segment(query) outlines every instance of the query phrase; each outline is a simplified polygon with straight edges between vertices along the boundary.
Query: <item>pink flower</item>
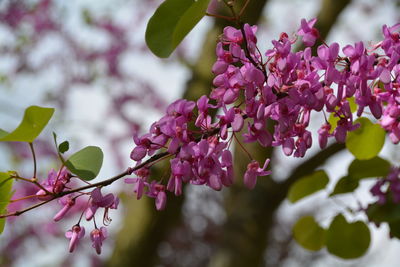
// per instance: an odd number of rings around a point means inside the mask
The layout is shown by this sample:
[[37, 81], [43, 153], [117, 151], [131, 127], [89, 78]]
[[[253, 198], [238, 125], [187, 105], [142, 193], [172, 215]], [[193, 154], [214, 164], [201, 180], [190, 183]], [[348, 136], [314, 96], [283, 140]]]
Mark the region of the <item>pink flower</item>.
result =
[[85, 228], [78, 225], [76, 225], [72, 227], [72, 230], [67, 231], [65, 235], [66, 237], [66, 238], [70, 239], [69, 248], [69, 252], [72, 253], [77, 245], [79, 241], [85, 234]]
[[243, 39], [243, 36], [240, 30], [230, 26], [228, 26], [224, 28], [224, 36], [223, 34], [224, 41], [238, 43], [240, 45]]
[[62, 219], [65, 215], [71, 208], [71, 207], [75, 205], [75, 199], [70, 196], [66, 196], [68, 197], [61, 198], [59, 202], [60, 202], [60, 204], [64, 205], [63, 207], [53, 218], [54, 221], [58, 221]]
[[[48, 176], [46, 180], [42, 183], [42, 186], [49, 192], [54, 193], [58, 193], [62, 192], [65, 188], [65, 185], [68, 184], [71, 178], [71, 174], [68, 172], [66, 168], [63, 168], [63, 169], [57, 172], [55, 170], [51, 170], [48, 174]], [[41, 200], [47, 200], [51, 198], [52, 198], [52, 196], [48, 194], [42, 189], [41, 189], [35, 194], [38, 195]]]
[[234, 175], [232, 155], [230, 151], [229, 150], [225, 150], [222, 152], [221, 161], [221, 165], [222, 167], [226, 167], [226, 172], [223, 172], [221, 179], [222, 184], [225, 186], [229, 186], [233, 184]]
[[101, 254], [101, 252], [102, 242], [107, 238], [108, 234], [107, 235], [107, 230], [105, 227], [101, 227], [100, 229], [97, 228], [93, 230], [92, 231], [90, 234], [90, 238], [92, 242], [92, 246], [96, 251], [97, 254]]
[[268, 165], [271, 159], [267, 159], [264, 164], [263, 168], [260, 168], [259, 164], [258, 162], [254, 160], [248, 164], [247, 169], [244, 176], [244, 183], [247, 188], [252, 189], [255, 187], [257, 178], [259, 176], [265, 176], [271, 174], [271, 171], [265, 171], [265, 170]]
[[159, 191], [157, 194], [156, 200], [155, 205], [156, 203], [156, 209], [159, 210], [164, 210], [166, 205], [167, 197], [165, 191]]
[[91, 201], [86, 211], [86, 220], [91, 220], [99, 207], [108, 208], [113, 208], [113, 204], [115, 207], [115, 209], [118, 205], [118, 201], [119, 202], [118, 198], [114, 197], [114, 195], [110, 193], [105, 196], [102, 195], [101, 192], [100, 188], [97, 188], [92, 191], [91, 196]]
[[325, 148], [327, 144], [328, 138], [330, 136], [329, 132], [331, 128], [331, 125], [327, 123], [326, 123], [322, 125], [322, 126], [318, 131], [319, 137], [318, 139], [321, 150]]
[[304, 19], [301, 20], [301, 26], [299, 30], [298, 29], [298, 34], [299, 36], [303, 36], [302, 40], [305, 45], [308, 46], [312, 46], [314, 45], [316, 40], [319, 36], [319, 33], [317, 29], [313, 28], [313, 27], [317, 20], [316, 18], [309, 20], [308, 22]]
[[236, 108], [232, 107], [228, 111], [224, 105], [224, 109], [225, 115], [218, 115], [219, 119], [220, 119], [219, 123], [220, 127], [220, 135], [223, 140], [225, 140], [226, 139], [228, 135], [227, 134], [228, 126], [230, 126], [234, 132], [238, 132], [242, 129], [244, 121], [242, 116], [238, 113], [235, 114], [235, 109]]

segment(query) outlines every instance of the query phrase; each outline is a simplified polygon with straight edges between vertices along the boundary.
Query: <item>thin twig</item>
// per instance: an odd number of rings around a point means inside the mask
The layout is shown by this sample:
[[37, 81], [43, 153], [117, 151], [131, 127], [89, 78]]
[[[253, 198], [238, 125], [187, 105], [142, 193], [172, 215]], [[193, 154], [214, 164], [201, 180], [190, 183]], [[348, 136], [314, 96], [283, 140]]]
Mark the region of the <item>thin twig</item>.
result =
[[250, 159], [251, 160], [253, 160], [253, 157], [251, 155], [245, 148], [237, 137], [233, 131], [233, 134], [232, 134], [234, 138], [242, 149], [247, 155]]
[[33, 178], [36, 178], [37, 166], [36, 157], [34, 149], [33, 144], [32, 142], [29, 142], [29, 146], [31, 150], [33, 158], [34, 169], [33, 172]]
[[18, 216], [28, 211], [39, 207], [52, 201], [57, 198], [54, 198], [56, 197], [50, 199], [39, 203], [22, 210], [13, 212], [11, 213], [0, 215], [0, 218], [4, 218], [14, 216]]
[[[107, 186], [120, 179], [126, 176], [131, 174], [136, 171], [167, 156], [172, 156], [169, 152], [165, 151], [157, 154], [153, 156], [144, 162], [134, 167], [129, 167], [123, 172], [115, 176], [110, 178], [103, 181], [92, 184], [87, 185], [77, 188], [55, 194], [50, 192], [45, 189], [39, 184], [36, 182], [35, 184], [39, 186], [44, 190], [45, 190], [48, 195], [41, 196], [41, 197], [48, 196], [52, 197], [51, 199], [39, 203], [25, 209], [6, 214], [0, 215], [0, 218], [3, 218], [13, 216], [18, 216], [24, 213], [33, 209], [41, 206], [55, 199], [74, 193], [97, 187]], [[198, 142], [202, 139], [206, 139], [211, 136], [215, 135], [220, 132], [220, 128], [216, 128], [206, 133], [200, 137], [196, 138], [195, 141]], [[243, 119], [249, 118], [247, 115], [242, 115]], [[228, 128], [232, 127], [228, 124]], [[24, 178], [22, 179], [30, 181]]]
[[240, 17], [244, 11], [244, 10], [247, 6], [249, 2], [247, 0], [243, 7], [240, 11], [238, 15], [236, 13], [232, 5], [228, 2], [224, 0], [224, 2], [230, 10], [237, 23], [238, 27], [239, 27], [243, 37], [243, 48], [246, 56], [250, 61], [252, 65], [258, 69], [264, 74], [265, 80], [265, 81], [269, 80], [265, 69], [262, 62], [258, 63], [254, 60], [250, 53], [248, 45], [247, 38], [244, 28], [244, 24], [241, 22]]
[[12, 179], [15, 179], [24, 181], [35, 184], [38, 187], [44, 191], [48, 194], [52, 194], [38, 182], [36, 178], [34, 178], [30, 179], [18, 176], [18, 174], [14, 175], [16, 176], [11, 176]]
[[250, 1], [251, 0], [246, 0], [245, 4], [243, 6], [238, 15], [239, 18], [242, 16]]
[[206, 16], [208, 16], [222, 19], [230, 21], [235, 21], [236, 19], [235, 17], [231, 17], [215, 14], [213, 14], [206, 12]]

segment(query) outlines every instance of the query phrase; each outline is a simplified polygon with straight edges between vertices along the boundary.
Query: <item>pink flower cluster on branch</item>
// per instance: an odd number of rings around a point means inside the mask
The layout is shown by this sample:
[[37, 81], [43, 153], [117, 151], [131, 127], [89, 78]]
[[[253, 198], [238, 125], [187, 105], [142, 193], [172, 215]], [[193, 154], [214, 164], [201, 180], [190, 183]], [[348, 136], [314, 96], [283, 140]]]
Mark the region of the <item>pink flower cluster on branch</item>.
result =
[[[58, 202], [63, 207], [52, 217], [55, 223], [67, 217], [69, 213], [80, 213], [79, 221], [64, 235], [70, 240], [69, 251], [73, 253], [79, 242], [85, 236], [85, 228], [80, 224], [84, 214], [87, 221], [92, 221], [94, 225], [94, 230], [90, 233], [90, 237], [93, 243], [92, 246], [100, 255], [102, 243], [107, 238], [107, 229], [103, 227], [98, 228], [96, 221], [96, 213], [103, 208], [103, 224], [107, 225], [112, 221], [108, 214], [110, 209], [117, 209], [119, 204], [119, 198], [110, 193], [104, 196], [102, 195], [101, 190], [102, 185], [92, 184], [82, 187], [75, 187], [75, 189], [71, 189], [74, 185], [75, 180], [81, 180], [74, 176], [64, 167], [57, 172], [53, 170], [50, 171], [46, 180], [39, 184], [32, 182], [31, 183], [36, 185], [39, 189], [36, 194], [12, 200], [14, 202], [21, 200], [32, 199], [42, 200], [42, 202], [23, 210], [4, 215], [0, 217], [17, 216], [33, 208], [38, 207], [51, 201], [58, 198]], [[28, 182], [30, 179], [23, 178], [15, 174], [15, 179], [21, 179]], [[94, 188], [91, 192], [81, 192], [85, 189]], [[129, 168], [124, 175], [131, 173]], [[71, 211], [76, 204], [77, 208], [72, 212]], [[87, 204], [82, 204], [84, 202]]]
[[[163, 210], [166, 206], [168, 190], [177, 196], [183, 194], [183, 184], [204, 185], [218, 191], [234, 183], [233, 159], [230, 147], [241, 131], [244, 143], [257, 143], [264, 147], [281, 147], [286, 156], [303, 157], [314, 142], [309, 127], [312, 112], [330, 113], [338, 119], [337, 126], [331, 125], [326, 119], [318, 131], [320, 148], [325, 148], [329, 138], [335, 138], [337, 142], [345, 142], [347, 133], [359, 127], [354, 123], [350, 102], [353, 98], [358, 107], [357, 116], [361, 116], [367, 107], [396, 144], [400, 139], [399, 75], [400, 41], [398, 30], [400, 24], [391, 27], [383, 26], [384, 40], [367, 50], [362, 42], [341, 47], [336, 43], [319, 45], [314, 56], [311, 48], [319, 37], [318, 31], [313, 26], [316, 20], [302, 20], [301, 27], [296, 35], [301, 36], [306, 48], [295, 53], [292, 48], [298, 37], [289, 38], [288, 34], [282, 33], [278, 40], [273, 40], [271, 49], [263, 53], [257, 48], [256, 26], [244, 25], [239, 29], [226, 27], [216, 48], [217, 60], [212, 68], [215, 77], [212, 83], [215, 87], [209, 95], [200, 97], [197, 102], [180, 99], [169, 105], [164, 116], [152, 124], [148, 133], [133, 138], [136, 145], [131, 154], [131, 158], [137, 165], [108, 180], [71, 189], [72, 175], [66, 171], [50, 172], [48, 179], [41, 184], [38, 192], [33, 196], [43, 201], [37, 207], [59, 197], [62, 208], [54, 217], [55, 222], [61, 220], [76, 203], [76, 199], [86, 196], [88, 200], [78, 221], [66, 235], [70, 242], [69, 251], [73, 251], [86, 232], [80, 222], [83, 216], [95, 224], [90, 236], [97, 254], [101, 252], [101, 246], [107, 235], [106, 229], [96, 227], [95, 214], [100, 209], [104, 210], [103, 223], [109, 223], [108, 210], [118, 208], [119, 199], [112, 194], [102, 195], [100, 189], [119, 179], [134, 173], [136, 177], [125, 179], [125, 183], [133, 184], [133, 190], [138, 200], [144, 195], [155, 199], [156, 210]], [[245, 186], [251, 189], [255, 187], [258, 177], [272, 174], [267, 168], [270, 160], [266, 158], [262, 166], [239, 144], [249, 156], [249, 163], [243, 179]], [[159, 161], [170, 157], [168, 170], [158, 180], [150, 180], [151, 167]], [[380, 184], [373, 191], [380, 196]], [[12, 214], [18, 215], [32, 208]], [[210, 114], [218, 114], [214, 120]], [[83, 191], [94, 188], [90, 193]]]
[[[164, 149], [173, 157], [170, 161], [170, 173], [166, 181], [163, 176], [159, 181], [150, 181], [150, 168], [136, 172], [137, 178], [125, 180], [129, 183], [133, 183], [138, 200], [144, 193], [155, 198], [162, 192], [162, 205], [157, 204], [157, 210], [165, 207], [165, 190], [178, 195], [182, 194], [182, 183], [208, 186], [217, 191], [233, 183], [232, 155], [229, 149], [233, 139], [241, 130], [245, 143], [258, 142], [262, 147], [280, 146], [286, 156], [303, 157], [314, 142], [309, 128], [312, 112], [331, 113], [339, 119], [335, 128], [325, 118], [325, 122], [318, 131], [320, 148], [326, 147], [329, 138], [335, 138], [337, 142], [345, 143], [347, 132], [357, 129], [359, 125], [354, 123], [350, 102], [353, 98], [358, 106], [357, 116], [361, 116], [367, 106], [375, 118], [380, 120], [381, 125], [388, 131], [393, 142], [398, 143], [400, 135], [398, 119], [400, 115], [398, 91], [400, 47], [398, 25], [391, 27], [383, 26], [384, 40], [368, 51], [362, 42], [345, 46], [341, 49], [338, 43], [324, 44], [317, 47], [317, 54], [313, 56], [311, 48], [319, 37], [318, 31], [314, 27], [315, 19], [308, 21], [303, 19], [297, 35], [301, 37], [306, 49], [296, 52], [292, 49], [297, 37], [291, 38], [286, 33], [282, 33], [279, 39], [272, 41], [273, 48], [262, 54], [257, 47], [256, 26], [244, 25], [239, 29], [230, 26], [225, 28], [216, 49], [217, 59], [212, 68], [215, 77], [213, 83], [215, 87], [209, 96], [203, 96], [196, 102], [181, 99], [176, 101], [169, 106], [164, 117], [152, 125], [149, 132], [140, 137], [134, 137], [135, 145], [130, 158], [140, 164], [143, 158], [153, 155], [156, 151]], [[263, 168], [249, 156], [251, 161], [244, 177], [244, 183], [249, 189], [256, 185], [256, 177], [269, 175], [271, 171], [265, 171], [269, 158]], [[213, 121], [210, 115], [217, 111], [222, 113]]]

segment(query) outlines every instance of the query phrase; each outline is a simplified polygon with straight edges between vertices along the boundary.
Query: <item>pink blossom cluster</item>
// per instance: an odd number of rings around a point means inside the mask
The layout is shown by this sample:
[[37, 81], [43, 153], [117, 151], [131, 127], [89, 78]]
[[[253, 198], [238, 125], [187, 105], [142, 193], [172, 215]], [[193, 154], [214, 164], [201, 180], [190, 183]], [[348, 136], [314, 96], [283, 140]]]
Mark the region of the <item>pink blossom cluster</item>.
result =
[[[198, 185], [206, 185], [216, 190], [221, 190], [223, 186], [230, 186], [233, 182], [232, 154], [228, 148], [230, 142], [227, 138], [227, 128], [232, 126], [238, 132], [243, 126], [243, 116], [235, 113], [235, 109], [226, 110], [225, 115], [218, 115], [219, 122], [211, 124], [211, 116], [207, 112], [211, 106], [207, 97], [203, 96], [197, 102], [199, 114], [195, 122], [193, 111], [196, 105], [193, 101], [177, 100], [168, 107], [167, 114], [151, 126], [150, 133], [146, 134], [141, 137], [133, 137], [136, 145], [131, 154], [131, 158], [139, 164], [146, 155], [152, 156], [158, 150], [165, 147], [174, 158], [170, 160], [171, 173], [166, 185], [153, 181], [149, 181], [150, 172], [148, 168], [144, 167], [135, 172], [138, 178], [126, 178], [125, 183], [134, 183], [134, 191], [140, 200], [145, 189], [147, 195], [156, 199], [156, 208], [160, 210], [164, 209], [166, 204], [166, 195], [165, 190], [171, 191], [176, 195], [182, 195], [182, 185], [187, 182]], [[263, 176], [269, 174], [265, 169], [267, 164], [261, 169], [257, 163], [252, 162], [249, 166], [248, 174], [245, 183], [249, 188], [254, 187], [257, 176]], [[199, 130], [190, 130], [189, 122], [199, 125]]]
[[[107, 231], [106, 227], [102, 227], [98, 228], [95, 219], [95, 215], [99, 208], [104, 208], [103, 222], [106, 226], [111, 220], [108, 215], [109, 209], [117, 209], [119, 202], [119, 198], [110, 193], [104, 196], [102, 194], [100, 188], [96, 188], [89, 194], [90, 196], [87, 207], [83, 212], [85, 213], [85, 217], [87, 221], [93, 221], [94, 225], [94, 229], [90, 233], [90, 238], [92, 242], [92, 246], [95, 250], [97, 254], [101, 254], [101, 249], [103, 242], [107, 237]], [[85, 233], [85, 228], [80, 225], [81, 216], [77, 224], [73, 226], [71, 230], [67, 231], [65, 235], [70, 240], [69, 249], [70, 252], [73, 252], [78, 243], [80, 239], [84, 237]], [[70, 195], [65, 197], [60, 200], [60, 204], [65, 206], [59, 211], [54, 218], [54, 220], [58, 220], [61, 213], [61, 217], [67, 212], [64, 210], [69, 210], [70, 203], [74, 203], [74, 199], [83, 195], [73, 196]]]
[[400, 100], [399, 90], [400, 86], [400, 77], [399, 79], [400, 67], [399, 63], [400, 57], [400, 36], [398, 31], [400, 28], [400, 24], [397, 24], [391, 27], [383, 26], [383, 32], [385, 39], [376, 46], [383, 48], [384, 56], [378, 58], [378, 64], [382, 70], [380, 76], [381, 80], [384, 84], [383, 93], [378, 90], [378, 101], [384, 102], [382, 119], [381, 119], [380, 123], [383, 128], [389, 132], [389, 137], [391, 138], [392, 142], [397, 144], [400, 140], [400, 124], [399, 126], [400, 108], [399, 106]]
[[[62, 220], [75, 205], [78, 198], [84, 197], [88, 198], [85, 205], [80, 207], [81, 215], [78, 222], [73, 226], [71, 230], [67, 231], [65, 235], [70, 240], [69, 251], [73, 252], [77, 245], [80, 239], [84, 237], [85, 233], [85, 228], [79, 225], [84, 214], [87, 221], [93, 221], [94, 227], [90, 234], [90, 238], [92, 242], [92, 246], [98, 254], [100, 254], [102, 243], [107, 237], [107, 229], [103, 227], [98, 228], [95, 219], [96, 212], [101, 208], [104, 209], [103, 221], [104, 225], [111, 221], [108, 215], [109, 209], [118, 209], [119, 198], [110, 193], [104, 196], [103, 196], [99, 187], [96, 187], [92, 192], [88, 193], [69, 194], [57, 200], [62, 207], [52, 219], [56, 222]], [[73, 176], [64, 168], [57, 172], [53, 170], [50, 171], [46, 180], [42, 184], [42, 188], [36, 194], [40, 200], [49, 200], [53, 199], [55, 195], [59, 194], [70, 188], [69, 185]]]
[[[180, 196], [183, 183], [209, 186], [217, 191], [233, 183], [232, 155], [229, 149], [231, 142], [241, 130], [244, 143], [258, 142], [262, 147], [281, 146], [285, 156], [303, 157], [314, 142], [309, 128], [312, 111], [324, 113], [325, 121], [318, 131], [318, 140], [321, 148], [326, 147], [329, 138], [335, 138], [337, 142], [345, 143], [347, 132], [357, 129], [359, 125], [354, 123], [353, 114], [349, 102], [354, 100], [358, 107], [357, 116], [361, 116], [367, 106], [372, 114], [389, 133], [392, 141], [396, 143], [400, 140], [398, 82], [400, 51], [399, 24], [392, 27], [383, 26], [384, 40], [368, 50], [362, 42], [340, 48], [338, 43], [318, 45], [314, 56], [311, 48], [319, 37], [318, 30], [313, 27], [317, 19], [307, 21], [303, 19], [296, 36], [290, 38], [288, 34], [282, 33], [278, 40], [272, 40], [272, 48], [262, 54], [257, 47], [256, 26], [245, 25], [240, 29], [228, 26], [224, 30], [216, 49], [217, 59], [212, 68], [215, 77], [213, 83], [215, 87], [209, 96], [203, 96], [196, 102], [181, 99], [176, 101], [169, 106], [165, 115], [151, 126], [149, 132], [140, 137], [134, 136], [136, 147], [132, 150], [131, 159], [140, 164], [145, 157], [153, 155], [164, 148], [172, 158], [170, 162], [170, 173], [166, 181], [163, 176], [159, 181], [149, 181], [150, 167], [136, 171], [137, 178], [127, 179], [126, 183], [134, 183], [134, 191], [139, 199], [144, 193], [156, 199], [156, 206], [159, 210], [165, 207], [166, 198], [165, 190]], [[266, 168], [270, 159], [266, 159], [263, 169], [251, 157], [244, 178], [245, 185], [249, 188], [255, 187], [257, 177], [271, 174]], [[293, 51], [294, 45], [299, 36], [307, 48], [297, 52]], [[326, 118], [326, 113], [330, 113], [338, 119], [337, 125], [331, 125]], [[218, 111], [221, 113], [213, 120], [210, 114]]]
[[371, 187], [370, 191], [372, 195], [378, 198], [377, 202], [379, 205], [383, 205], [388, 202], [392, 202], [397, 204], [400, 203], [400, 168], [396, 167], [392, 167], [390, 173], [385, 177], [380, 179]]

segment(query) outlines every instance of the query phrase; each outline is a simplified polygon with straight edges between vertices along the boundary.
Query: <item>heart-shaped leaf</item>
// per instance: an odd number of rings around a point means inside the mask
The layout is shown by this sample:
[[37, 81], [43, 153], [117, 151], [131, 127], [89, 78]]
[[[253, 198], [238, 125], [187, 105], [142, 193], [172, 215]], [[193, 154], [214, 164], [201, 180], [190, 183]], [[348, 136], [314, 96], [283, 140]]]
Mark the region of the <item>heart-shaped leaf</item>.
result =
[[164, 58], [168, 57], [171, 54], [184, 38], [204, 16], [210, 0], [165, 0], [157, 9], [149, 21], [147, 27], [145, 37], [147, 45], [153, 53], [159, 57]]
[[361, 179], [373, 177], [374, 178], [379, 177], [383, 177], [387, 176], [390, 170], [391, 165], [390, 162], [379, 157], [374, 157], [374, 158], [367, 160], [363, 160], [355, 159], [350, 165], [348, 169], [348, 175], [356, 179]]
[[367, 207], [367, 215], [370, 221], [374, 222], [378, 224], [385, 222], [391, 223], [400, 222], [400, 205], [394, 203], [390, 201], [387, 201], [387, 202], [381, 205], [377, 203], [371, 204]]
[[327, 232], [326, 243], [328, 251], [332, 254], [344, 259], [352, 259], [357, 258], [362, 256], [366, 253], [368, 249], [370, 244], [371, 238], [370, 232], [368, 227], [365, 223], [361, 221], [357, 221], [353, 223], [348, 223], [343, 215], [341, 213], [335, 217], [330, 226]]
[[85, 180], [91, 180], [95, 178], [98, 174], [102, 166], [103, 160], [103, 154], [102, 150], [98, 147], [94, 146], [88, 146], [79, 151], [75, 153], [65, 162], [65, 166], [73, 173], [79, 177]]
[[377, 124], [373, 124], [369, 119], [361, 117], [354, 122], [362, 124], [360, 126], [357, 130], [348, 133], [346, 141], [346, 147], [357, 159], [362, 160], [367, 160], [373, 158], [378, 155], [384, 145], [386, 132]]
[[317, 224], [313, 216], [304, 216], [297, 221], [293, 228], [294, 239], [304, 248], [313, 251], [317, 251], [325, 246], [326, 234], [326, 230]]
[[391, 164], [387, 161], [379, 157], [375, 157], [368, 160], [361, 160], [355, 159], [350, 165], [348, 169], [348, 175], [341, 178], [337, 183], [333, 191], [329, 196], [346, 193], [352, 192], [359, 187], [359, 180], [372, 177], [385, 177], [389, 173]]
[[302, 177], [293, 184], [290, 188], [288, 194], [288, 200], [293, 203], [294, 203], [303, 198], [325, 188], [329, 181], [329, 179], [325, 171], [319, 170], [312, 174]]
[[[12, 194], [12, 188], [13, 180], [11, 177], [10, 173], [0, 172], [0, 214], [4, 214], [6, 211], [7, 206], [11, 198]], [[3, 218], [4, 219], [0, 219], [0, 234], [3, 232], [6, 220]]]
[[355, 179], [351, 176], [344, 176], [337, 182], [333, 191], [329, 196], [333, 196], [335, 195], [347, 193], [352, 192], [359, 187], [359, 180], [357, 179]]
[[18, 127], [13, 131], [9, 133], [9, 132], [0, 129], [0, 141], [8, 141], [29, 142], [33, 142], [35, 139], [41, 132], [47, 124], [51, 118], [54, 112], [54, 108], [45, 108], [37, 106], [29, 106], [25, 111], [22, 121]]

